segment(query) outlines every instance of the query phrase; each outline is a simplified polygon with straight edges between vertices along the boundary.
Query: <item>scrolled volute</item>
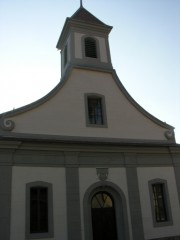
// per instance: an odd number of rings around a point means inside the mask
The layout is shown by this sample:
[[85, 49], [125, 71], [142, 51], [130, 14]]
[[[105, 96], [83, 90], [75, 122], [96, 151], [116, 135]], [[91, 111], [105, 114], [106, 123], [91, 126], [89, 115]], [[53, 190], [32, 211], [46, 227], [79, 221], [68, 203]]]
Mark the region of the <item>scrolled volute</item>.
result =
[[13, 121], [9, 119], [4, 118], [6, 117], [2, 117], [0, 120], [0, 126], [3, 130], [8, 131], [12, 131], [14, 129], [15, 125], [14, 121]]
[[166, 138], [169, 140], [173, 140], [174, 138], [174, 132], [171, 130], [167, 130], [169, 131], [165, 131], [165, 133], [164, 133]]

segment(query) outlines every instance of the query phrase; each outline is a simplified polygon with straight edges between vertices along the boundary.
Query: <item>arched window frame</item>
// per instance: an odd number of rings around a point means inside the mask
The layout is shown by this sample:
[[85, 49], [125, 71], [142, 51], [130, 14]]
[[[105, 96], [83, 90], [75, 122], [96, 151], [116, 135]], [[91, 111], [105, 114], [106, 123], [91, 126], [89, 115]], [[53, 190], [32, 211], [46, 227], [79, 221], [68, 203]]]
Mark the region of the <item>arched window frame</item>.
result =
[[[48, 238], [53, 237], [53, 200], [52, 185], [53, 184], [41, 181], [34, 181], [36, 182], [27, 183], [26, 186], [26, 239], [35, 239], [40, 238], [38, 239], [44, 238]], [[47, 188], [48, 200], [48, 231], [44, 233], [31, 233], [30, 230], [30, 194], [31, 188], [37, 188], [35, 187], [39, 188], [43, 187]]]
[[[157, 178], [157, 179], [150, 180], [148, 183], [149, 187], [149, 191], [151, 204], [152, 218], [154, 227], [158, 227], [169, 226], [173, 224], [172, 217], [171, 207], [170, 202], [169, 194], [167, 181], [166, 180]], [[163, 198], [165, 206], [166, 216], [166, 220], [162, 221], [157, 221], [156, 216], [154, 203], [153, 190], [153, 185], [157, 185], [155, 184], [162, 184], [163, 190]]]
[[[85, 108], [86, 122], [86, 126], [89, 127], [107, 127], [107, 118], [106, 111], [105, 96], [97, 93], [85, 93], [84, 97], [85, 99]], [[101, 107], [100, 105], [101, 111], [101, 115], [102, 121], [93, 122], [93, 124], [91, 121], [89, 111], [89, 100], [91, 99], [97, 100], [95, 99], [99, 100], [101, 103]]]
[[[89, 62], [90, 60], [90, 62], [93, 61], [93, 62], [95, 61], [99, 61], [100, 57], [100, 51], [98, 38], [97, 40], [96, 38], [89, 35], [84, 35], [82, 38], [82, 45], [83, 55], [85, 59]], [[87, 56], [86, 52], [86, 48], [85, 41], [88, 39], [92, 39], [94, 41], [96, 50], [96, 57], [93, 57]]]
[[129, 226], [127, 212], [127, 208], [126, 199], [124, 194], [120, 188], [114, 184], [106, 180], [105, 184], [101, 182], [96, 183], [90, 186], [85, 193], [83, 201], [84, 221], [84, 234], [85, 234], [84, 238], [87, 240], [93, 240], [92, 226], [91, 205], [91, 200], [94, 195], [99, 192], [104, 191], [102, 192], [107, 192], [113, 198], [115, 210], [116, 219], [116, 223], [118, 223], [116, 227], [117, 229], [117, 240], [122, 240], [120, 239], [126, 240], [130, 240], [129, 231]]

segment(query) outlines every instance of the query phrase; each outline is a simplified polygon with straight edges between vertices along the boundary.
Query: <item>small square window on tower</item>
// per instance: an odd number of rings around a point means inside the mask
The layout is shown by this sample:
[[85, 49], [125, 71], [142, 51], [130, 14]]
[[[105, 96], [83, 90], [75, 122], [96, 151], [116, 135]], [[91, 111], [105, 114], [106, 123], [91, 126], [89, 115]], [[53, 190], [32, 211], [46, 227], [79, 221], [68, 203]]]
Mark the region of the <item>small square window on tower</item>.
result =
[[86, 94], [85, 97], [86, 114], [86, 118], [87, 126], [91, 126], [96, 127], [96, 126], [101, 127], [107, 127], [107, 121], [105, 107], [105, 100], [104, 96], [97, 94]]

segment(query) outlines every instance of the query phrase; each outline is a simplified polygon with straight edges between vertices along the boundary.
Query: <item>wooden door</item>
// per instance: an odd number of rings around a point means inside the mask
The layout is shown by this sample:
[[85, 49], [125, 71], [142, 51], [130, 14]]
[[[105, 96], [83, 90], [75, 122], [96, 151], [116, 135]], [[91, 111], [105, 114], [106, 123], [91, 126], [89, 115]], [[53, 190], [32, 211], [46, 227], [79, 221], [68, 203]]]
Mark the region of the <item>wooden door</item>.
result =
[[117, 240], [116, 221], [114, 203], [112, 197], [106, 192], [97, 192], [93, 197], [91, 203], [92, 224], [93, 234], [93, 240]]

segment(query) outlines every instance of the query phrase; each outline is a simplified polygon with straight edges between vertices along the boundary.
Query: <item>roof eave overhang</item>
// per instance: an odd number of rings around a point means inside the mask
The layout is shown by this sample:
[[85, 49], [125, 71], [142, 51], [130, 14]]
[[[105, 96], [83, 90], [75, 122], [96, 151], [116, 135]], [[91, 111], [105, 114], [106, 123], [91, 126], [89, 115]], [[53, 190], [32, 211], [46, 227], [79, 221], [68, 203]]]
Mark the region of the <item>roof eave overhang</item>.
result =
[[109, 34], [111, 31], [113, 27], [108, 25], [95, 24], [91, 24], [93, 23], [77, 20], [72, 19], [68, 18], [66, 20], [60, 36], [56, 46], [57, 49], [61, 50], [65, 40], [66, 39], [68, 34], [70, 31], [70, 29], [77, 28], [89, 30], [93, 31], [97, 31], [97, 32], [105, 34]]
[[11, 133], [7, 133], [5, 134], [0, 134], [0, 149], [5, 143], [6, 142], [14, 144], [14, 142], [20, 144], [18, 143], [29, 142], [36, 142], [44, 144], [49, 144], [47, 143], [54, 144], [73, 144], [101, 146], [101, 145], [110, 146], [121, 146], [150, 147], [171, 147], [176, 146], [180, 147], [180, 144], [178, 144], [173, 140], [158, 140], [136, 139], [132, 139], [110, 138], [87, 137], [65, 136], [55, 135], [35, 134]]

